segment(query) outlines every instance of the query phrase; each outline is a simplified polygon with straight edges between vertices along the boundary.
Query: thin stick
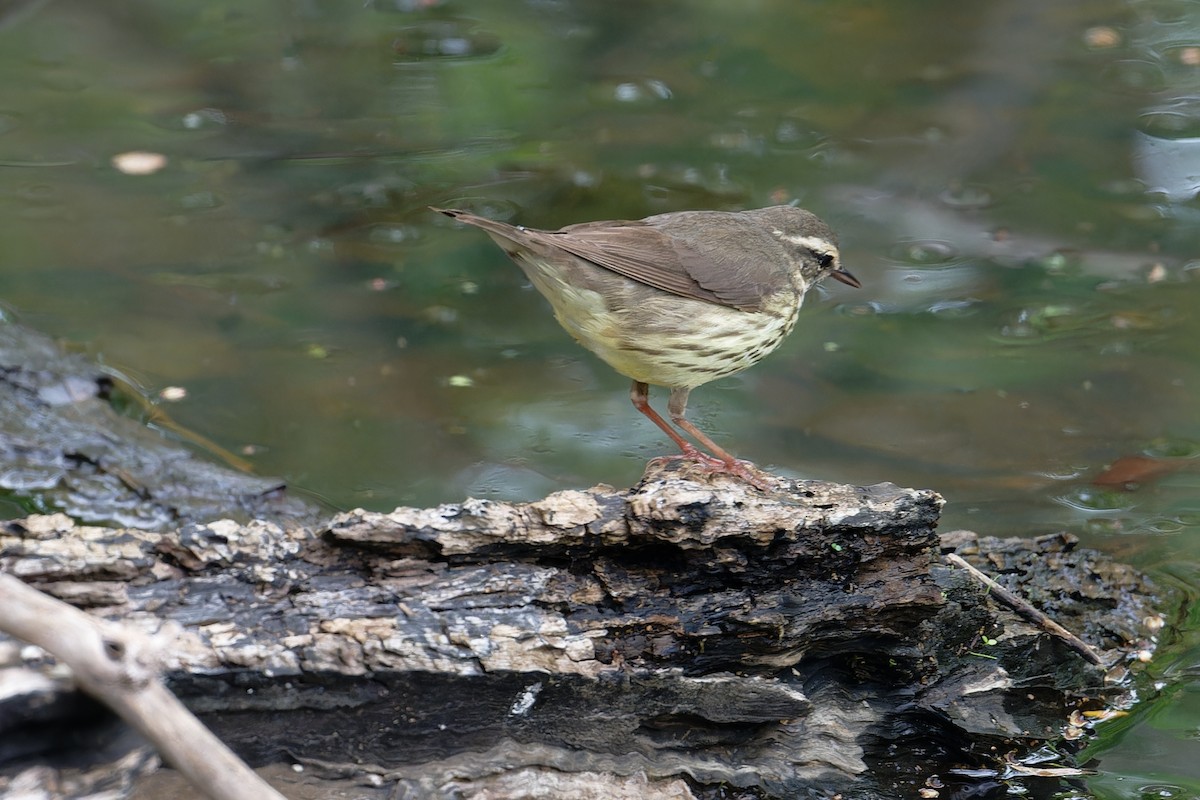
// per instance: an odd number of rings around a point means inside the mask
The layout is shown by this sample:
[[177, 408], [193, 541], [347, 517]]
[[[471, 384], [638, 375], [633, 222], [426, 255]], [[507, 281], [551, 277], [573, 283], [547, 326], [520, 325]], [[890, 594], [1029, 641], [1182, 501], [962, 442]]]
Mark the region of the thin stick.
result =
[[1091, 663], [1098, 666], [1103, 666], [1104, 662], [1089, 645], [1024, 600], [1003, 587], [984, 573], [973, 566], [956, 554], [952, 553], [943, 556], [946, 561], [965, 570], [988, 587], [989, 593], [1027, 619], [1053, 635], [1057, 636]]
[[30, 587], [12, 575], [0, 574], [0, 630], [44, 649], [70, 668], [78, 686], [110, 707], [155, 746], [163, 757], [211, 800], [284, 800], [283, 796], [267, 784], [194, 717], [160, 680], [156, 655], [149, 638], [134, 628], [99, 619]]

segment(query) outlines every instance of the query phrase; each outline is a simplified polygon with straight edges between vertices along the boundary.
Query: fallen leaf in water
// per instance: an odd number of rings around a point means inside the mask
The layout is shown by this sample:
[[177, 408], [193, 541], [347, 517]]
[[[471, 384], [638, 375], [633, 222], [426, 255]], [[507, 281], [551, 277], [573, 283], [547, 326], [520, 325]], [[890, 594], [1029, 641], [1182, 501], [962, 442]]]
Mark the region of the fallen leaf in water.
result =
[[1131, 491], [1148, 482], [1181, 469], [1188, 462], [1177, 459], [1163, 459], [1136, 455], [1120, 457], [1092, 481], [1093, 485], [1117, 489], [1127, 491]]
[[1066, 767], [1058, 768], [1040, 768], [1026, 767], [1020, 764], [1010, 763], [1008, 768], [1014, 773], [1027, 776], [1044, 777], [1056, 777], [1060, 778], [1073, 777], [1080, 777], [1096, 773], [1092, 771], [1077, 768]]
[[168, 158], [161, 153], [141, 151], [131, 151], [114, 155], [110, 161], [118, 171], [130, 175], [147, 175], [155, 173], [163, 169], [167, 164]]

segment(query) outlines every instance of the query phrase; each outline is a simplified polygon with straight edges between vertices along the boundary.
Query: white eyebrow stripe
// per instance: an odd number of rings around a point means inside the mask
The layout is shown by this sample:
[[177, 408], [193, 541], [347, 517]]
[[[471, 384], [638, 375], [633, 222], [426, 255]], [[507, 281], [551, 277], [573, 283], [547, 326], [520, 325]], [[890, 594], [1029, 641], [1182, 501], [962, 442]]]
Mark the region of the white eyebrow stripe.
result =
[[839, 254], [837, 248], [827, 241], [818, 237], [812, 237], [800, 235], [789, 235], [775, 229], [772, 233], [782, 240], [797, 246], [805, 247], [815, 252], [825, 255], [836, 257]]

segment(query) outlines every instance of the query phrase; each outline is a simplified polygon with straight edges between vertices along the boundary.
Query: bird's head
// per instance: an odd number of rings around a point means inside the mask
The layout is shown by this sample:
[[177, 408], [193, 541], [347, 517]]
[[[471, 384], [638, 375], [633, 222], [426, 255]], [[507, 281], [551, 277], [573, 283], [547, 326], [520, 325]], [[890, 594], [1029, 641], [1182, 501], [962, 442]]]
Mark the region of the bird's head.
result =
[[791, 206], [775, 206], [747, 213], [754, 215], [787, 249], [806, 284], [811, 285], [828, 276], [855, 288], [861, 288], [861, 283], [851, 273], [841, 267], [837, 236], [828, 225], [811, 212]]

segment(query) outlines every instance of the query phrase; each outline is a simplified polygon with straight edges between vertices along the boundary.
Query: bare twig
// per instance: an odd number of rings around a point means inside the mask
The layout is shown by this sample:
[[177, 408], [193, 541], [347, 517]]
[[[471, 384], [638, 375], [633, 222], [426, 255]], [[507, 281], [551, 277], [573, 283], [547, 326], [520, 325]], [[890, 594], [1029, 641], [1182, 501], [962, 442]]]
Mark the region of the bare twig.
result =
[[268, 785], [194, 717], [161, 682], [153, 647], [146, 636], [130, 627], [94, 618], [70, 605], [41, 593], [11, 575], [0, 574], [0, 630], [42, 648], [71, 668], [76, 682], [82, 689], [111, 707], [116, 713], [153, 743], [163, 757], [211, 800], [284, 800], [283, 796]]
[[1000, 585], [994, 580], [956, 554], [950, 553], [944, 555], [944, 560], [953, 565], [964, 569], [972, 576], [988, 587], [989, 593], [1027, 619], [1053, 635], [1057, 636], [1091, 663], [1102, 667], [1104, 663], [1089, 645], [1021, 598]]

